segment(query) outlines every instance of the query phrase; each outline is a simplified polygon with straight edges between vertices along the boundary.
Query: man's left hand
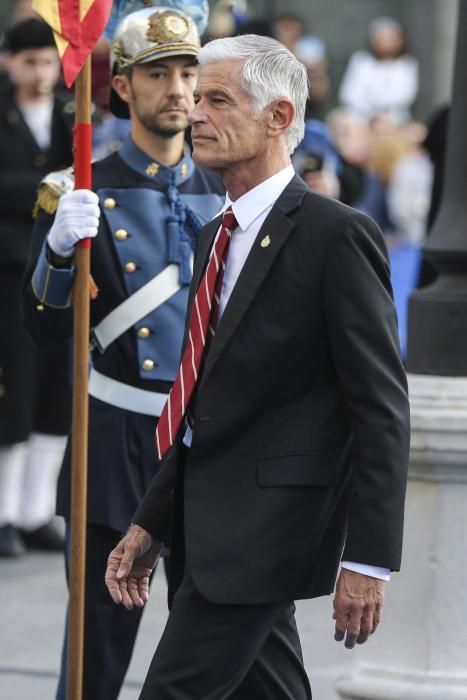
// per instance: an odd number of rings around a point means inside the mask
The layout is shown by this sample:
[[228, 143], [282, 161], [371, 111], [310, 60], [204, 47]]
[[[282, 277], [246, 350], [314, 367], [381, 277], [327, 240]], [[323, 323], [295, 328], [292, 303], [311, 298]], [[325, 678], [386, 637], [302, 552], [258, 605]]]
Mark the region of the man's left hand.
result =
[[134, 605], [142, 608], [149, 598], [149, 584], [150, 576], [157, 562], [162, 544], [158, 542], [145, 530], [134, 523], [120, 542], [111, 552], [108, 558], [105, 580], [106, 585], [111, 597], [116, 604], [123, 604], [126, 609], [131, 610]]
[[334, 609], [333, 618], [336, 622], [335, 627], [335, 640], [339, 642], [345, 640], [345, 647], [351, 649], [357, 644], [363, 644], [376, 629], [381, 619], [384, 600], [384, 587], [385, 581], [342, 568], [337, 581], [335, 595], [333, 603]]

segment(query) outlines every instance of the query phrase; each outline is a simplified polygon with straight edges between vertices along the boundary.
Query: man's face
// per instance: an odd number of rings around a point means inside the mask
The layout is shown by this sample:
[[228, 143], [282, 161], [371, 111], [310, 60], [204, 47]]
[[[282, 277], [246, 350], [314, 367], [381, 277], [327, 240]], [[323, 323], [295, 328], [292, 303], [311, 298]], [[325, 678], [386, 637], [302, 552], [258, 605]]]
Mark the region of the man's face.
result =
[[238, 61], [221, 61], [201, 67], [194, 96], [195, 106], [189, 117], [192, 129], [193, 157], [196, 163], [214, 170], [222, 170], [234, 164], [251, 160], [264, 150], [267, 144], [266, 119], [264, 111], [258, 117], [254, 114], [251, 98], [241, 85], [241, 75], [242, 63]]
[[300, 38], [303, 32], [303, 27], [300, 21], [291, 17], [289, 18], [283, 18], [278, 20], [274, 25], [274, 35], [276, 39], [290, 50], [294, 48], [296, 43]]
[[370, 42], [373, 49], [377, 56], [383, 59], [397, 57], [401, 51], [403, 46], [403, 37], [401, 32], [395, 29], [389, 27], [376, 31], [370, 38]]
[[124, 78], [127, 82], [126, 98], [134, 115], [143, 125], [148, 130], [163, 136], [169, 137], [185, 130], [188, 125], [188, 113], [193, 107], [193, 92], [196, 82], [198, 70], [192, 57], [174, 57], [134, 66], [130, 78]]
[[59, 78], [60, 70], [60, 63], [57, 51], [52, 47], [26, 49], [14, 54], [7, 54], [6, 59], [6, 65], [11, 80], [17, 89], [30, 96], [35, 97], [44, 94], [50, 94], [53, 90]]

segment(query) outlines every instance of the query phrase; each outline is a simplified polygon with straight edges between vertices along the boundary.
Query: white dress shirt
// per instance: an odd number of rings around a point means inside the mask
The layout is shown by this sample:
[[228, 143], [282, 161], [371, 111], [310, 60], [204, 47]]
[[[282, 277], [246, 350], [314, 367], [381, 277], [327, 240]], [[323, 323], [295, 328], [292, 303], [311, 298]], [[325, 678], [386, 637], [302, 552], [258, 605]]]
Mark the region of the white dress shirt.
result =
[[45, 150], [50, 147], [52, 131], [52, 121], [54, 101], [50, 101], [43, 103], [29, 105], [25, 104], [19, 106], [21, 112], [34, 138], [41, 149]]
[[[225, 204], [222, 211], [231, 206], [238, 225], [232, 232], [230, 246], [226, 262], [220, 299], [218, 322], [219, 322], [240, 273], [260, 229], [276, 201], [294, 176], [295, 172], [292, 164], [288, 166], [247, 192], [236, 200], [232, 201], [227, 192]], [[340, 564], [345, 568], [377, 578], [389, 580], [389, 569], [344, 561]], [[192, 432], [188, 426], [183, 441], [187, 447], [191, 446]]]

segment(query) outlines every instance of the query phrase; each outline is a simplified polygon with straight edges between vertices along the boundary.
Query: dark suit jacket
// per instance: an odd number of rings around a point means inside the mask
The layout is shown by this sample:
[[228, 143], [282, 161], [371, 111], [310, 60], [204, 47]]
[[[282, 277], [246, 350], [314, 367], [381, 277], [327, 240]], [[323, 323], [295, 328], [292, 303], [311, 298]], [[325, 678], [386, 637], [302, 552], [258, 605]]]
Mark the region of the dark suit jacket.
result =
[[73, 115], [68, 114], [63, 103], [55, 99], [52, 117], [51, 143], [48, 149], [42, 150], [35, 140], [16, 102], [13, 87], [6, 77], [0, 85], [0, 267], [2, 271], [14, 269], [18, 271], [20, 279], [27, 262], [33, 224], [32, 213], [37, 194], [37, 187], [44, 176], [51, 171], [62, 169], [71, 165], [73, 160], [72, 149], [72, 131]]
[[16, 102], [13, 87], [5, 75], [0, 81], [0, 384], [2, 389], [0, 399], [0, 446], [25, 441], [31, 432], [54, 434], [67, 434], [71, 411], [68, 346], [46, 353], [38, 353], [26, 335], [20, 310], [21, 280], [27, 262], [28, 250], [32, 238], [33, 220], [32, 213], [40, 180], [52, 169], [64, 168], [72, 163], [72, 116], [65, 113], [63, 104], [56, 99], [54, 104], [50, 147], [43, 151], [36, 142]]
[[[201, 594], [209, 600], [226, 603], [260, 603], [310, 597], [331, 592], [341, 554], [348, 560], [396, 569], [400, 566], [404, 501], [409, 443], [409, 411], [404, 370], [400, 360], [395, 311], [392, 298], [387, 255], [381, 233], [371, 220], [344, 205], [312, 193], [297, 176], [281, 194], [259, 233], [219, 323], [196, 394], [192, 445], [184, 467], [184, 506], [186, 555], [192, 577]], [[162, 540], [168, 538], [171, 495], [175, 482], [176, 461], [171, 453], [154, 480], [133, 520]], [[203, 274], [220, 218], [206, 226], [199, 240], [190, 299]], [[271, 239], [269, 246], [260, 246], [266, 235]]]

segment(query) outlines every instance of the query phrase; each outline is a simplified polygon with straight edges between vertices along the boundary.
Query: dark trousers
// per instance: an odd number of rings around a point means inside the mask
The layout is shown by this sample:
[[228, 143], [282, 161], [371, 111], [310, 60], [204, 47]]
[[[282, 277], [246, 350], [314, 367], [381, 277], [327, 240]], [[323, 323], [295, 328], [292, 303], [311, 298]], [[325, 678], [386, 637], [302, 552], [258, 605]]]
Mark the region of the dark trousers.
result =
[[[122, 537], [121, 532], [102, 526], [87, 524], [86, 580], [83, 691], [83, 700], [117, 700], [129, 664], [142, 614], [142, 609], [136, 608], [130, 611], [114, 604], [104, 583], [104, 579], [108, 555]], [[59, 683], [56, 700], [66, 700], [66, 666], [67, 648], [66, 629]], [[69, 547], [67, 547], [66, 563], [68, 572]]]
[[185, 571], [185, 576], [173, 599], [170, 615], [150, 667], [139, 700], [311, 700], [311, 690], [304, 667], [299, 639], [294, 617], [294, 603], [255, 605], [228, 605], [212, 603], [204, 599], [197, 591], [189, 573]]

